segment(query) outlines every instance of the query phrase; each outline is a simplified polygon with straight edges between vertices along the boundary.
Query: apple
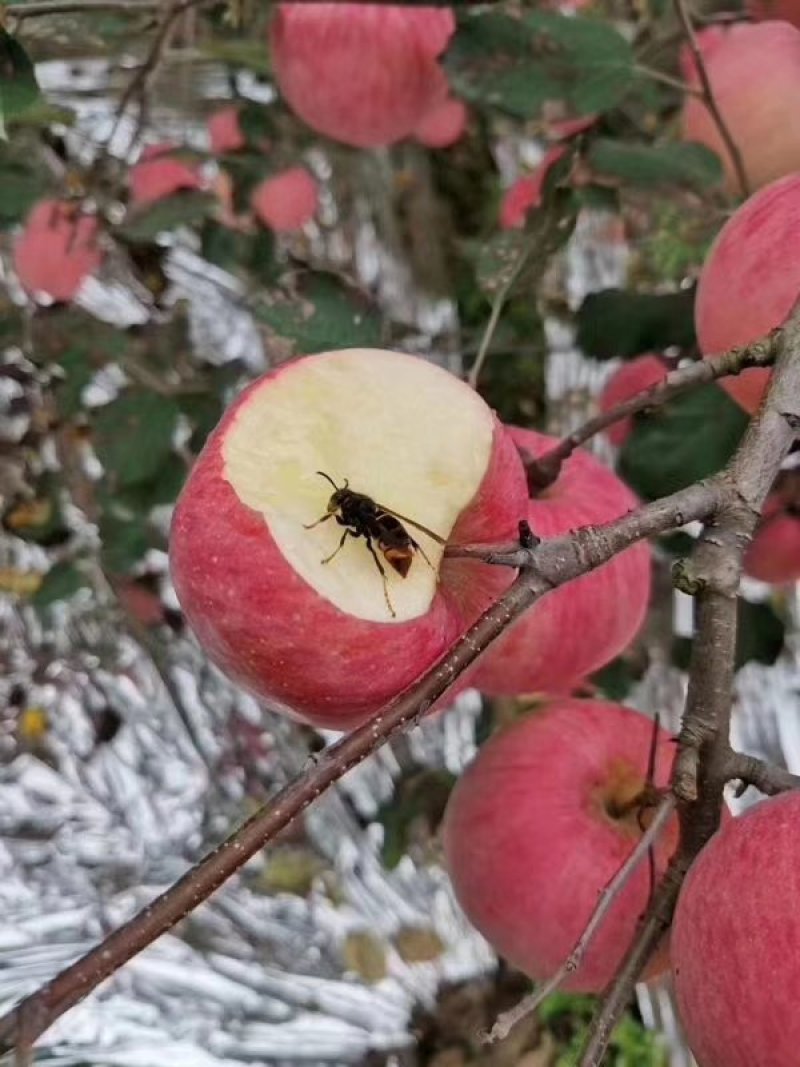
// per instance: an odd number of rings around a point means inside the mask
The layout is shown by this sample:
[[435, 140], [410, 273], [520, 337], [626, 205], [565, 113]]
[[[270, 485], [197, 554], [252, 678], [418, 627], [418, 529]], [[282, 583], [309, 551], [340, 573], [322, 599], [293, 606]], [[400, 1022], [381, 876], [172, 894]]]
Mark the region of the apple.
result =
[[131, 169], [129, 176], [130, 202], [135, 205], [152, 203], [170, 196], [181, 190], [194, 190], [203, 188], [203, 182], [196, 166], [174, 157], [172, 153], [176, 152], [177, 148], [174, 144], [164, 143], [146, 147], [142, 152], [139, 161]]
[[766, 500], [759, 525], [744, 558], [744, 571], [747, 575], [767, 583], [782, 584], [800, 580], [800, 472], [796, 469], [780, 475], [773, 490]]
[[[599, 405], [601, 412], [607, 412], [641, 392], [661, 382], [666, 377], [668, 370], [662, 359], [654, 354], [646, 354], [625, 362], [607, 381], [600, 396]], [[629, 416], [616, 422], [605, 431], [610, 442], [617, 447], [621, 447], [632, 431], [634, 423], [633, 416]]]
[[[800, 258], [796, 252], [800, 235], [800, 173], [779, 179], [754, 194], [734, 213], [719, 233], [707, 256], [700, 275], [695, 306], [695, 321], [698, 341], [704, 355], [719, 354], [733, 347], [745, 345], [766, 335], [786, 319], [800, 293]], [[769, 375], [767, 369], [750, 369], [735, 377], [721, 379], [720, 384], [747, 412], [754, 412], [762, 399]]]
[[[602, 567], [548, 594], [533, 606], [483, 654], [470, 680], [489, 695], [516, 695], [535, 692], [568, 693], [589, 674], [607, 663], [627, 646], [639, 630], [647, 611], [650, 588], [650, 550], [646, 543], [640, 543], [619, 554]], [[609, 521], [622, 516], [638, 505], [634, 495], [616, 474], [587, 452], [578, 450], [564, 463], [557, 481], [528, 501], [526, 516], [535, 535], [545, 538], [564, 534], [579, 526]], [[534, 456], [544, 455], [558, 440], [530, 430], [508, 428], [514, 442]]]
[[422, 119], [447, 98], [447, 81], [438, 60], [456, 27], [451, 9], [392, 5], [364, 5], [357, 3], [281, 3], [269, 27], [274, 78], [289, 107], [312, 129], [330, 138], [357, 147], [387, 146], [412, 135]]
[[313, 217], [318, 205], [318, 184], [304, 167], [296, 166], [266, 178], [253, 190], [251, 204], [256, 217], [266, 226], [276, 232], [291, 232], [302, 228]]
[[746, 6], [748, 12], [754, 20], [759, 21], [775, 20], [787, 22], [800, 28], [800, 0], [748, 0]]
[[448, 97], [429, 111], [415, 128], [414, 135], [417, 141], [427, 147], [434, 148], [450, 147], [458, 141], [465, 131], [468, 119], [467, 109], [463, 101], [453, 97]]
[[[444, 853], [455, 895], [471, 922], [500, 954], [535, 980], [549, 978], [569, 955], [588, 922], [604, 887], [615, 875], [641, 837], [653, 808], [640, 806], [655, 729], [651, 719], [625, 706], [596, 700], [556, 699], [490, 738], [457, 783], [449, 799], [443, 822]], [[587, 950], [581, 967], [564, 983], [564, 988], [588, 992], [600, 991], [611, 978], [631, 940], [652, 888], [646, 860], [637, 868], [613, 904]], [[659, 787], [667, 786], [676, 749], [664, 731], [657, 732], [654, 784]], [[672, 819], [654, 846], [655, 873], [661, 876], [677, 843], [677, 820]], [[651, 962], [650, 976], [666, 968], [666, 945]]]
[[211, 151], [216, 155], [222, 155], [239, 151], [246, 147], [246, 140], [242, 131], [239, 116], [239, 109], [234, 104], [219, 109], [208, 117], [207, 126]]
[[547, 150], [541, 162], [531, 174], [515, 181], [505, 192], [501, 203], [500, 214], [500, 224], [502, 229], [523, 228], [528, 211], [541, 205], [543, 186], [550, 168], [564, 156], [566, 148], [559, 146], [553, 146]]
[[[751, 189], [756, 189], [775, 179], [800, 169], [800, 112], [786, 104], [800, 95], [800, 31], [786, 22], [772, 21], [753, 24], [708, 27], [697, 35], [711, 86], [720, 111], [739, 150]], [[732, 160], [721, 138], [717, 124], [700, 98], [687, 94], [682, 113], [682, 127], [684, 140], [700, 142], [715, 151], [722, 158], [728, 191], [738, 196], [740, 190]], [[684, 45], [682, 64], [685, 79], [694, 89], [700, 85], [694, 58]]]
[[[189, 622], [212, 659], [241, 685], [299, 719], [334, 730], [362, 724], [427, 670], [514, 579], [512, 571], [469, 559], [443, 559], [443, 546], [414, 522], [451, 544], [488, 543], [515, 538], [527, 496], [524, 469], [512, 440], [480, 397], [461, 380], [422, 358], [384, 350], [350, 349], [305, 357], [282, 365], [250, 386], [227, 410], [196, 462], [177, 503], [172, 524], [170, 558], [176, 593]], [[401, 514], [404, 527], [420, 548], [410, 552], [404, 578], [377, 544], [373, 558], [364, 537], [348, 538], [328, 510], [334, 488], [319, 472]]]
[[75, 297], [84, 280], [100, 266], [103, 256], [99, 241], [99, 224], [96, 217], [82, 213], [81, 205], [75, 202], [47, 199], [36, 204], [27, 218], [23, 231], [15, 241], [13, 249], [14, 268], [23, 287], [31, 295], [44, 294], [54, 301], [67, 302]]
[[800, 955], [798, 951], [798, 872], [800, 868], [800, 793], [795, 791], [762, 801], [738, 818], [727, 821], [702, 850], [689, 871], [680, 894], [672, 927], [671, 950], [677, 1004], [691, 1049], [701, 1067], [797, 1067], [800, 1044], [800, 1013], [796, 1010], [800, 991]]

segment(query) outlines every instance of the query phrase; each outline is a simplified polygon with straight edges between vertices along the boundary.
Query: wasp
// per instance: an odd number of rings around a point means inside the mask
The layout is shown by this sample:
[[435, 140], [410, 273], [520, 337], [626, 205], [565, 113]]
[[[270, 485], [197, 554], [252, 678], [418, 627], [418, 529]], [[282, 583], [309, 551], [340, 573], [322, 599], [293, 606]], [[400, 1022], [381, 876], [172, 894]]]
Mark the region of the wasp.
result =
[[332, 518], [344, 529], [337, 547], [330, 555], [321, 560], [322, 565], [329, 563], [343, 547], [348, 537], [363, 538], [381, 576], [386, 604], [392, 617], [396, 617], [389, 595], [386, 571], [375, 549], [376, 545], [385, 560], [402, 578], [406, 577], [413, 561], [415, 551], [420, 553], [428, 566], [432, 566], [422, 547], [410, 534], [403, 524], [408, 524], [443, 546], [446, 540], [421, 524], [404, 516], [377, 502], [367, 495], [350, 489], [348, 478], [340, 488], [326, 472], [315, 472], [328, 481], [335, 489], [327, 504], [325, 513], [313, 523], [304, 525], [304, 529], [311, 529]]

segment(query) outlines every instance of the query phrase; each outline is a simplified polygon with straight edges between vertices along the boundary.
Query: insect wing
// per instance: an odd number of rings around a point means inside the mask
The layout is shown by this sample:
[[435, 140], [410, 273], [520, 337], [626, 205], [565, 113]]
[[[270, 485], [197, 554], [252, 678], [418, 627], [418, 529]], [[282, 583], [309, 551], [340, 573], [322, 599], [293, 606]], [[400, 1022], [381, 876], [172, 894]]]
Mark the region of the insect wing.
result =
[[379, 503], [380, 510], [397, 519], [413, 527], [428, 536], [441, 545], [446, 545], [446, 540], [425, 526]]

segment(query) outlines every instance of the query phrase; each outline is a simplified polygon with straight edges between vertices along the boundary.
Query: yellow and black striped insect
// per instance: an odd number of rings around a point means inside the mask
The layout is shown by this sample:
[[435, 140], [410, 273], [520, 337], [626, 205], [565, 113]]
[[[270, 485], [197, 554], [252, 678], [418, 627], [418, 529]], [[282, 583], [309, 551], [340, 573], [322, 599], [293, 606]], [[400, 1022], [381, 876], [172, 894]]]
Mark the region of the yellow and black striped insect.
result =
[[444, 538], [414, 520], [410, 519], [375, 501], [367, 495], [350, 489], [348, 478], [340, 488], [329, 475], [317, 470], [318, 475], [324, 478], [335, 488], [328, 501], [325, 513], [317, 520], [303, 528], [311, 529], [332, 518], [344, 529], [337, 548], [320, 562], [328, 564], [343, 547], [348, 537], [363, 538], [381, 576], [386, 603], [392, 617], [397, 617], [389, 596], [386, 572], [375, 549], [375, 545], [386, 561], [402, 578], [406, 577], [412, 564], [415, 552], [419, 552], [428, 565], [432, 566], [423, 548], [408, 532], [403, 524], [408, 524], [443, 546], [446, 542]]

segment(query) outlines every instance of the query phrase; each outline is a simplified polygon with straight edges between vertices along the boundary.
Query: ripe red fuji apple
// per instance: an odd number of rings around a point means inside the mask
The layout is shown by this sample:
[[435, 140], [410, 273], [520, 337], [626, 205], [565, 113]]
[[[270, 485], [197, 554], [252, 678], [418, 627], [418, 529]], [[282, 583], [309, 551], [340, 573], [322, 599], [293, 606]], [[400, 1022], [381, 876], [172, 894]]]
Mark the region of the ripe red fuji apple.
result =
[[372, 147], [392, 144], [413, 134], [419, 123], [447, 96], [447, 81], [438, 61], [456, 27], [453, 13], [447, 8], [417, 7], [347, 3], [282, 3], [275, 14], [270, 29], [271, 54], [277, 86], [294, 112], [317, 132], [355, 147]]
[[431, 148], [444, 148], [455, 144], [463, 135], [468, 119], [467, 109], [463, 101], [449, 96], [425, 115], [415, 129], [414, 136], [420, 143]]
[[96, 217], [81, 213], [81, 205], [67, 201], [45, 200], [35, 205], [27, 219], [22, 233], [15, 241], [13, 252], [14, 267], [21, 283], [29, 294], [43, 293], [56, 301], [70, 301], [75, 297], [83, 281], [97, 269], [102, 261], [102, 251], [98, 243], [99, 225]]
[[793, 791], [761, 802], [738, 818], [727, 821], [696, 858], [682, 887], [672, 927], [671, 952], [678, 1008], [692, 1050], [700, 1067], [797, 1067], [800, 1044], [800, 969], [798, 899], [800, 892], [800, 792]]
[[[602, 412], [608, 411], [654, 385], [658, 384], [666, 377], [668, 370], [662, 359], [653, 354], [646, 354], [624, 363], [608, 380], [601, 394], [599, 405]], [[621, 447], [633, 429], [634, 421], [632, 415], [618, 421], [606, 430], [607, 437], [614, 446]]]
[[[618, 655], [637, 634], [648, 608], [650, 585], [650, 551], [646, 543], [638, 543], [617, 556], [602, 567], [551, 593], [534, 605], [495, 642], [480, 659], [470, 680], [487, 694], [562, 693], [571, 691], [580, 681]], [[527, 518], [535, 535], [544, 538], [560, 535], [580, 526], [609, 521], [624, 515], [638, 505], [635, 496], [615, 474], [590, 454], [580, 450], [564, 463], [556, 482], [527, 503]], [[514, 442], [534, 456], [544, 455], [558, 440], [532, 431], [509, 427]]]
[[[536, 980], [550, 977], [568, 956], [586, 926], [602, 891], [635, 847], [653, 809], [641, 805], [654, 729], [651, 719], [626, 707], [600, 701], [557, 699], [490, 738], [458, 782], [448, 802], [443, 827], [445, 858], [457, 899], [473, 924], [502, 956]], [[647, 862], [636, 869], [607, 914], [577, 972], [564, 984], [569, 990], [600, 991], [610, 979], [633, 937], [638, 919], [646, 907], [651, 887]], [[657, 787], [667, 786], [676, 748], [662, 730], [657, 735], [654, 782]], [[671, 822], [654, 847], [656, 875], [662, 875], [677, 842], [677, 820]], [[650, 976], [667, 967], [666, 945], [649, 965]]]
[[[171, 571], [183, 611], [209, 654], [233, 679], [302, 720], [341, 730], [364, 722], [423, 673], [512, 581], [513, 573], [472, 560], [443, 558], [443, 545], [412, 524], [417, 522], [451, 544], [488, 543], [514, 538], [527, 498], [524, 470], [512, 440], [480, 397], [462, 381], [425, 360], [390, 351], [355, 349], [310, 356], [284, 365], [251, 385], [229, 408], [197, 460], [177, 504], [171, 533]], [[346, 537], [332, 514], [323, 523], [334, 489], [318, 471], [412, 520], [405, 527], [421, 548], [411, 553], [405, 578], [377, 548], [376, 557], [386, 573], [386, 587], [364, 537]]]
[[[763, 509], [760, 523], [745, 556], [743, 566], [746, 574], [761, 581], [776, 584], [790, 583], [800, 580], [800, 505], [796, 488], [792, 491], [784, 491], [780, 484], [768, 497]], [[796, 475], [788, 482], [788, 486], [797, 487]]]
[[[695, 306], [695, 321], [699, 344], [705, 355], [718, 354], [764, 337], [787, 318], [800, 292], [800, 258], [796, 253], [800, 236], [800, 175], [793, 174], [772, 183], [749, 198], [732, 216], [719, 233], [706, 259], [700, 277]], [[768, 370], [748, 369], [738, 376], [722, 379], [720, 383], [747, 412], [754, 412], [761, 401], [769, 375]]]
[[145, 147], [139, 161], [132, 168], [129, 175], [130, 198], [132, 204], [152, 203], [170, 196], [179, 191], [199, 189], [203, 189], [203, 181], [196, 167], [171, 155], [177, 150], [175, 145], [166, 143]]
[[209, 116], [207, 124], [211, 150], [214, 155], [222, 155], [239, 151], [246, 147], [246, 141], [240, 125], [238, 108], [233, 104], [219, 109]]
[[251, 202], [256, 217], [266, 226], [277, 232], [291, 232], [302, 228], [313, 217], [318, 205], [318, 188], [314, 179], [304, 167], [296, 166], [269, 177], [260, 183], [253, 192]]

